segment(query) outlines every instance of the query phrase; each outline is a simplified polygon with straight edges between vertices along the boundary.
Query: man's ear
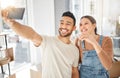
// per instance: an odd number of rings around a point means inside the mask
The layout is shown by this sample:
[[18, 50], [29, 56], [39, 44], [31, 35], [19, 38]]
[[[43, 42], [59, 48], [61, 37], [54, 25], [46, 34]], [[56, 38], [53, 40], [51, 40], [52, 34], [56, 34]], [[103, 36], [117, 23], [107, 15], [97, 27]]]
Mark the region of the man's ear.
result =
[[74, 26], [73, 29], [74, 32], [76, 30], [76, 26]]

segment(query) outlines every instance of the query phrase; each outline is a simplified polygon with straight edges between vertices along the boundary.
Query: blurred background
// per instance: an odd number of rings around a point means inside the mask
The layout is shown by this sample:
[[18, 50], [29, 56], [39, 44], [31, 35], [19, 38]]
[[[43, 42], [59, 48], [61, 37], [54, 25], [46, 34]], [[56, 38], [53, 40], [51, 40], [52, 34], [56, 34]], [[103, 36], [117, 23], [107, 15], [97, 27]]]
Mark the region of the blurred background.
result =
[[[0, 0], [0, 10], [1, 10], [9, 6], [20, 7], [26, 8], [25, 9], [25, 11], [24, 16], [22, 20], [15, 20], [30, 26], [35, 29], [38, 33], [45, 35], [49, 35], [53, 36], [58, 34], [58, 30], [59, 22], [61, 16], [64, 11], [69, 11], [73, 12], [77, 20], [77, 25], [76, 23], [77, 29], [75, 32], [73, 32], [71, 39], [74, 39], [76, 35], [80, 33], [79, 30], [79, 21], [81, 16], [86, 15], [91, 15], [96, 18], [97, 24], [97, 29], [99, 34], [109, 36], [111, 37], [113, 41], [114, 51], [114, 57], [118, 60], [120, 60], [120, 9], [119, 11], [120, 5], [120, 0]], [[10, 62], [10, 69], [12, 73], [22, 71], [25, 65], [26, 66], [37, 65], [41, 63], [40, 57], [41, 59], [41, 53], [40, 48], [38, 48], [34, 47], [32, 43], [27, 40], [22, 38], [17, 35], [2, 21], [1, 16], [0, 17], [0, 33], [3, 34], [7, 34], [7, 39], [8, 47], [13, 47], [13, 51], [15, 59], [13, 60], [15, 61]], [[4, 48], [5, 44], [3, 35], [0, 35], [0, 49]], [[5, 64], [4, 66], [4, 70], [7, 71], [9, 71], [8, 70]]]

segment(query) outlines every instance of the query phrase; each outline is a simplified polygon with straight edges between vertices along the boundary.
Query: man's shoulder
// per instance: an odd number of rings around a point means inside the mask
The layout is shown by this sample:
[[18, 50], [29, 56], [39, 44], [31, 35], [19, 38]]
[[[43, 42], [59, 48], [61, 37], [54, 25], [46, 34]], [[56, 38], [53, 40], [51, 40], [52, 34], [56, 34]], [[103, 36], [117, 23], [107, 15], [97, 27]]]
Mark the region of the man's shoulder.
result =
[[51, 38], [52, 40], [52, 38], [56, 38], [56, 36], [52, 36], [46, 35], [41, 35], [41, 37], [47, 39]]

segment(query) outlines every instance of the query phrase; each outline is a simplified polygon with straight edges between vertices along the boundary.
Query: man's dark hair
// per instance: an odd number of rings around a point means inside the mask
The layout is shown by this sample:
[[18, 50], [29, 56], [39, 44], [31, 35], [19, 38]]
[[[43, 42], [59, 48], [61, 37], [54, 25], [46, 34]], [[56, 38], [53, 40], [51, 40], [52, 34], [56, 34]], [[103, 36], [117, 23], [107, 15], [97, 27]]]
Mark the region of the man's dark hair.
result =
[[63, 13], [62, 17], [65, 16], [67, 16], [73, 19], [74, 23], [74, 27], [76, 23], [76, 20], [74, 14], [69, 11], [67, 11]]

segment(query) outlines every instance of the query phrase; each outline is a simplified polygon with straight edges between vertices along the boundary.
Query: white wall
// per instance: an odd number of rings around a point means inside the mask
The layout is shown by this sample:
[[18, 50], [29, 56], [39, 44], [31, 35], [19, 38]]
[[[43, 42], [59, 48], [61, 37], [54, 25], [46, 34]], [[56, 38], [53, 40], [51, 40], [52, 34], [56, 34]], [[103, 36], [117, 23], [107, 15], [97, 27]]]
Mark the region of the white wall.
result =
[[60, 21], [59, 23], [61, 17], [63, 13], [64, 12], [69, 10], [69, 1], [71, 0], [54, 0], [55, 2], [54, 1], [55, 7], [55, 27], [56, 25], [55, 32], [56, 30], [55, 34], [58, 34], [58, 29], [59, 25]]
[[[2, 32], [2, 19], [1, 18], [2, 18], [0, 14], [0, 33]], [[1, 15], [1, 11], [0, 13]]]
[[54, 17], [55, 19], [54, 14], [54, 0], [33, 0], [33, 24], [35, 28], [36, 28], [38, 32], [44, 34], [55, 35], [55, 28]]
[[[55, 25], [54, 18], [55, 20], [54, 11], [54, 0], [31, 0], [31, 3], [29, 0], [28, 7], [29, 5], [28, 10], [28, 22], [31, 27], [31, 24], [33, 28], [40, 34], [49, 35], [53, 35], [51, 36], [55, 35]], [[37, 64], [41, 62], [40, 57], [41, 59], [40, 55], [41, 56], [40, 48], [35, 48], [32, 43], [30, 48], [31, 54], [31, 59], [32, 63]]]

